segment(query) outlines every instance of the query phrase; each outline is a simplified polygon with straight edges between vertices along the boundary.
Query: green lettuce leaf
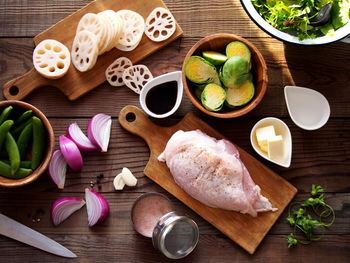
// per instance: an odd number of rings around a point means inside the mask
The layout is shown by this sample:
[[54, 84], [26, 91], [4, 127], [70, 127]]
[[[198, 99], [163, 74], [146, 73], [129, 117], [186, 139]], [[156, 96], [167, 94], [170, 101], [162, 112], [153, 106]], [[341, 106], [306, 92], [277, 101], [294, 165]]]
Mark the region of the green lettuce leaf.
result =
[[332, 24], [335, 29], [337, 29], [345, 25], [345, 24], [349, 22], [350, 18], [350, 0], [338, 0], [333, 3], [332, 12], [331, 10], [332, 20]]

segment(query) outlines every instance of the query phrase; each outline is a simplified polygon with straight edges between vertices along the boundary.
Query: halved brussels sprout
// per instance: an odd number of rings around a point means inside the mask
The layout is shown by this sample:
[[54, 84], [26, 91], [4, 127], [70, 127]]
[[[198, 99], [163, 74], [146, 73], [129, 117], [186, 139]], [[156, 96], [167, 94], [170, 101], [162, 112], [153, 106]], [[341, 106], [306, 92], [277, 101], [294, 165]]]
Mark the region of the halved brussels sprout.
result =
[[226, 91], [220, 86], [216, 84], [212, 83], [211, 83], [207, 85], [206, 85], [202, 93], [201, 94], [201, 101], [204, 107], [209, 110], [212, 111], [218, 111], [222, 108], [226, 98]]
[[188, 79], [192, 82], [198, 84], [203, 84], [214, 83], [219, 85], [221, 84], [219, 78], [218, 74], [214, 65], [213, 65], [209, 62], [203, 58], [199, 56], [191, 56], [187, 61], [184, 68], [185, 74]]

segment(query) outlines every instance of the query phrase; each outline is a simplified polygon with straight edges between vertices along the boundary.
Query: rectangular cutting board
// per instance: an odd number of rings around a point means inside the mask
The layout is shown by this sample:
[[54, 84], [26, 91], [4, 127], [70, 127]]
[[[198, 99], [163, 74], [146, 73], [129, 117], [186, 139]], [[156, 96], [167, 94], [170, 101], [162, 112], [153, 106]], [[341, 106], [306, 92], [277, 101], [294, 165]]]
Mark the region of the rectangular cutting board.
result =
[[268, 168], [246, 152], [238, 147], [241, 159], [249, 171], [251, 176], [255, 183], [261, 187], [261, 193], [270, 200], [273, 206], [279, 209], [275, 212], [267, 212], [259, 213], [256, 218], [236, 212], [216, 208], [212, 208], [205, 205], [193, 198], [181, 189], [175, 182], [166, 164], [157, 160], [158, 155], [163, 151], [169, 138], [178, 130], [183, 130], [185, 131], [199, 129], [209, 135], [218, 139], [224, 138], [221, 134], [202, 121], [193, 114], [189, 112], [179, 123], [174, 126], [168, 127], [161, 127], [156, 125], [138, 108], [134, 106], [125, 106], [119, 114], [119, 121], [122, 127], [130, 132], [144, 138], [150, 149], [150, 158], [144, 170], [145, 175], [151, 179], [184, 203], [227, 236], [251, 254], [253, 254], [260, 243], [273, 225], [293, 198], [298, 190], [288, 182]]
[[[135, 64], [144, 58], [158, 50], [181, 36], [183, 32], [179, 25], [176, 24], [177, 28], [173, 35], [167, 40], [160, 42], [153, 42], [144, 34], [140, 43], [137, 48], [129, 52], [124, 52], [115, 48], [99, 57], [96, 64], [93, 69], [86, 72], [80, 72], [71, 64], [67, 74], [62, 78], [55, 80], [50, 80], [43, 77], [33, 68], [28, 72], [21, 76], [6, 83], [3, 87], [3, 94], [6, 99], [10, 99], [21, 100], [36, 89], [45, 86], [52, 86], [61, 90], [70, 100], [74, 100], [78, 98], [96, 87], [105, 81], [105, 70], [115, 59], [121, 56], [126, 56]], [[166, 7], [162, 0], [96, 0], [62, 20], [45, 31], [37, 35], [34, 39], [35, 45], [46, 39], [55, 39], [66, 45], [70, 51], [75, 36], [77, 24], [82, 16], [87, 13], [97, 13], [107, 9], [117, 10], [126, 9], [138, 12], [142, 16], [146, 19], [150, 12], [157, 7]]]

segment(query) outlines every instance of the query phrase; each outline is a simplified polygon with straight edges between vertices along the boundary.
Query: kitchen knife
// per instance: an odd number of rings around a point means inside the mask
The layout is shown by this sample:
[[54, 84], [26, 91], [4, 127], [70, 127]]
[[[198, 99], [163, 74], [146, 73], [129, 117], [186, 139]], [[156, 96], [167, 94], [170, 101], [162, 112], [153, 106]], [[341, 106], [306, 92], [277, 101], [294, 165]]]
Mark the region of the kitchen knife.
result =
[[0, 213], [0, 234], [32, 246], [45, 251], [59, 256], [71, 258], [76, 258], [77, 256], [72, 252], [63, 246], [51, 239], [34, 230], [33, 230], [26, 226]]

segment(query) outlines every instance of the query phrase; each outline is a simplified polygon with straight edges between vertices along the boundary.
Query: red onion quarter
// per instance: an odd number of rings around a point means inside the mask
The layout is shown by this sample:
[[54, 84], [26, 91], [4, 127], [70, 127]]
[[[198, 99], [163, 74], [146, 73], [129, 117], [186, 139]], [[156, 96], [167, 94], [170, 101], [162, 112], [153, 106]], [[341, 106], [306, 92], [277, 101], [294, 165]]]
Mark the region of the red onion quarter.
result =
[[83, 199], [71, 197], [65, 197], [57, 199], [52, 205], [51, 210], [51, 218], [54, 225], [56, 226], [58, 225], [66, 219], [72, 214], [79, 209], [84, 206], [85, 202]]

